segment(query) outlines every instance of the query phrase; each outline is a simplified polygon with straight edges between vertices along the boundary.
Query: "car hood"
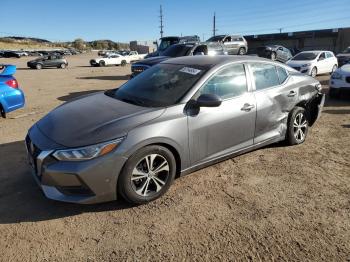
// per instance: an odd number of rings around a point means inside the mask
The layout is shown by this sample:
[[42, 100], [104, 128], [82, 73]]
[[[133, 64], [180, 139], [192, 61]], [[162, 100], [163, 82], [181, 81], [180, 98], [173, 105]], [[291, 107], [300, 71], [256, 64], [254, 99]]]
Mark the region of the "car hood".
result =
[[315, 60], [289, 60], [287, 63], [287, 65], [292, 66], [300, 66], [305, 64], [309, 64], [309, 63], [311, 64], [315, 62]]
[[350, 53], [340, 53], [335, 57], [349, 57], [350, 59]]
[[160, 116], [166, 110], [163, 108], [148, 108], [126, 103], [108, 96], [102, 92], [94, 94], [63, 104], [52, 111], [47, 115], [37, 122], [36, 126], [47, 138], [64, 147], [79, 147], [103, 142], [127, 135], [128, 131], [135, 127]]
[[164, 56], [156, 56], [158, 57], [153, 57], [142, 60], [137, 62], [138, 63], [133, 63], [133, 65], [137, 66], [141, 65], [145, 65], [152, 66], [166, 60], [170, 59], [172, 57]]
[[345, 64], [347, 65], [344, 65], [336, 70], [338, 72], [341, 74], [348, 75], [350, 74], [350, 64]]

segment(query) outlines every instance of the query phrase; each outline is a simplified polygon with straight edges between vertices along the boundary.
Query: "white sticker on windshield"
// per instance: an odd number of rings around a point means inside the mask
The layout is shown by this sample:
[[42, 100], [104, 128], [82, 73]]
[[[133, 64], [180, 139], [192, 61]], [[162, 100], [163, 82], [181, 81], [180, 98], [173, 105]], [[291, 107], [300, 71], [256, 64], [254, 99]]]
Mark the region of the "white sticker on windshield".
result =
[[201, 72], [201, 70], [193, 68], [185, 67], [184, 67], [178, 71], [186, 73], [193, 75], [196, 75]]

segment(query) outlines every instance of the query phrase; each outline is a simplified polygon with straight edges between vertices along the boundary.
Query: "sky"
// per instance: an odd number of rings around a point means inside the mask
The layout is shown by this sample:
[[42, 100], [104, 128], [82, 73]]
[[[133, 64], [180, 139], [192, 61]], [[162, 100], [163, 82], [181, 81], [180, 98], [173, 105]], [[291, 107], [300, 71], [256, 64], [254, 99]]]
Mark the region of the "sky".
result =
[[135, 0], [131, 1], [107, 0], [94, 1], [90, 0], [0, 0], [0, 36], [22, 36], [43, 38], [52, 41], [71, 41], [77, 38], [81, 38], [87, 41], [102, 39], [109, 39], [119, 42], [128, 42], [134, 40], [154, 40], [160, 37], [159, 7], [162, 5], [164, 17], [164, 36], [175, 35], [198, 35], [202, 38], [207, 39], [213, 35], [213, 16], [216, 12], [216, 34], [234, 34], [251, 35], [267, 33], [288, 32], [307, 30], [346, 27], [350, 27], [350, 0], [219, 0]]

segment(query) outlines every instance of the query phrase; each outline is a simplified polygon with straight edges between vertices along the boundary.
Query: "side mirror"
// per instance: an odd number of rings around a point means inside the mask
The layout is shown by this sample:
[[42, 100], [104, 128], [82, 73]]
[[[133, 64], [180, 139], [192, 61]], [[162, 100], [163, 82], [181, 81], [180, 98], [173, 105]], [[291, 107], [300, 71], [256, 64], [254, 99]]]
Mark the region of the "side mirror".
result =
[[222, 99], [218, 96], [214, 94], [203, 94], [199, 96], [196, 102], [196, 104], [200, 107], [217, 107], [221, 105], [222, 101]]

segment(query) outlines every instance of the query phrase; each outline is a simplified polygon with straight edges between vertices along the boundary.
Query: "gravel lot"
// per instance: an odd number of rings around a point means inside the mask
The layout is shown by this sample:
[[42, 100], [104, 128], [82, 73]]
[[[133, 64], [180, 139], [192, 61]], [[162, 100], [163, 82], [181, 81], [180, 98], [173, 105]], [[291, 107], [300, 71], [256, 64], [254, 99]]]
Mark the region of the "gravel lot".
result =
[[[336, 101], [327, 99], [322, 116], [309, 133], [307, 141], [303, 145], [290, 147], [279, 144], [267, 147], [220, 163], [176, 180], [168, 193], [160, 199], [147, 205], [133, 207], [122, 201], [90, 206], [82, 206], [51, 201], [44, 198], [31, 176], [27, 165], [23, 140], [29, 127], [56, 106], [77, 96], [118, 86], [128, 79], [131, 66], [123, 67], [90, 68], [89, 60], [93, 55], [86, 54], [68, 57], [69, 69], [56, 69], [32, 70], [25, 68], [28, 58], [14, 59], [0, 59], [0, 63], [12, 63], [18, 66], [16, 77], [26, 95], [26, 108], [9, 114], [8, 119], [0, 119], [0, 261], [136, 261], [233, 260], [256, 261], [265, 260], [292, 261], [350, 261], [350, 97]], [[319, 77], [326, 91], [329, 75]]]

